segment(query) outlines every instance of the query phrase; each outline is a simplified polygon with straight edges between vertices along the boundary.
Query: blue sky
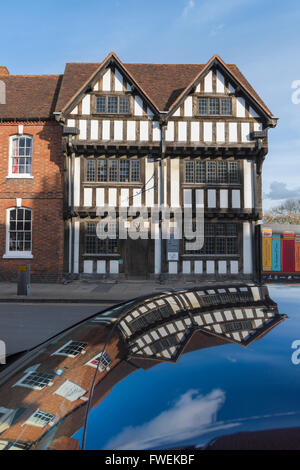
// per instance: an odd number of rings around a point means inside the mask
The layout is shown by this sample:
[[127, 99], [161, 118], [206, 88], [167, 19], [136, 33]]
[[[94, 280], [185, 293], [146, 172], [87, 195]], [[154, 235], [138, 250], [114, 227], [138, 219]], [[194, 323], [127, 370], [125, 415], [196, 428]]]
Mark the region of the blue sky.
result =
[[48, 2], [15, 0], [1, 4], [1, 16], [0, 41], [1, 47], [0, 64], [7, 66], [12, 74], [43, 74], [62, 73], [66, 62], [99, 62], [111, 51], [115, 51], [123, 62], [186, 63], [206, 63], [213, 54], [218, 53], [227, 63], [236, 63], [275, 115], [280, 118], [277, 128], [270, 131], [270, 148], [263, 174], [264, 208], [272, 207], [287, 197], [300, 197], [300, 104], [292, 104], [292, 82], [300, 79], [299, 43], [300, 3], [296, 0], [194, 0], [91, 0], [87, 2], [76, 0], [52, 0]]

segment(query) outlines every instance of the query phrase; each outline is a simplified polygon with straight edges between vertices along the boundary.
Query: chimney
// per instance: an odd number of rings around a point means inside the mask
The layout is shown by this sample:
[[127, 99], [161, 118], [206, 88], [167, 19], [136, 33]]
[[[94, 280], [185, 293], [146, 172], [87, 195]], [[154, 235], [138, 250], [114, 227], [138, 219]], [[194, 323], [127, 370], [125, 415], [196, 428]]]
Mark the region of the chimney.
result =
[[1, 66], [0, 64], [0, 77], [3, 76], [9, 76], [9, 72], [6, 66]]

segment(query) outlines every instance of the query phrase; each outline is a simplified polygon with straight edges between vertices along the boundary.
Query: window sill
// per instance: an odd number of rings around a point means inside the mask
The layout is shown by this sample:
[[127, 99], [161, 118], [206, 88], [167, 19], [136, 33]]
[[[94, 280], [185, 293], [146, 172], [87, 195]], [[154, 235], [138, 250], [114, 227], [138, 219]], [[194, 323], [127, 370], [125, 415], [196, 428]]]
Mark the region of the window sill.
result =
[[192, 258], [196, 257], [200, 259], [205, 259], [224, 258], [238, 258], [241, 256], [238, 254], [200, 254], [194, 253], [196, 254], [182, 254], [181, 257], [184, 258]]
[[237, 187], [241, 187], [241, 183], [213, 183], [209, 182], [203, 183], [194, 183], [184, 182], [183, 184], [182, 182], [183, 189], [185, 185], [186, 186], [199, 186], [203, 187], [207, 186], [211, 187], [212, 186], [221, 187], [225, 187], [229, 189], [231, 189], [232, 186]]
[[110, 257], [117, 258], [119, 257], [120, 259], [121, 255], [119, 254], [100, 253], [98, 254], [87, 254], [85, 253], [81, 256], [88, 257], [99, 258], [106, 257], [104, 258]]
[[14, 175], [10, 175], [6, 176], [6, 179], [33, 179], [35, 178], [31, 175], [25, 175], [18, 174]]
[[199, 118], [232, 118], [235, 116], [232, 114], [220, 114], [222, 113], [214, 114], [200, 114], [198, 113], [194, 115], [194, 117]]
[[3, 259], [33, 259], [33, 255], [29, 253], [6, 253], [3, 255]]
[[143, 185], [144, 184], [140, 181], [134, 182], [133, 181], [129, 182], [120, 182], [116, 181], [104, 182], [94, 182], [84, 181], [81, 183], [85, 185], [89, 185], [93, 186], [97, 185], [100, 187], [102, 186], [100, 185], [113, 186], [122, 186], [122, 187], [126, 185], [129, 186], [138, 186], [140, 189]]
[[119, 116], [124, 117], [133, 117], [133, 114], [131, 113], [121, 113], [115, 112], [117, 113], [99, 112], [95, 112], [91, 114], [96, 117], [107, 117], [107, 118], [111, 117], [115, 117]]

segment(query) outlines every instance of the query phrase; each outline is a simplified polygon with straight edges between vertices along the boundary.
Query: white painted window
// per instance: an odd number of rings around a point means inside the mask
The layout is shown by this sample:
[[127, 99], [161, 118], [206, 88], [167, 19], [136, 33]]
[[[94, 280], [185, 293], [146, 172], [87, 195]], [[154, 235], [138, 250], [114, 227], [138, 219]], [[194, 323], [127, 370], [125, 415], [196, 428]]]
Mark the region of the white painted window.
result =
[[85, 350], [87, 346], [87, 342], [75, 341], [71, 340], [54, 352], [53, 355], [57, 355], [69, 357], [74, 358], [79, 355], [81, 354], [85, 354]]
[[56, 417], [56, 415], [37, 409], [27, 420], [25, 423], [26, 425], [30, 425], [43, 428], [49, 425], [53, 425]]
[[29, 371], [13, 386], [18, 386], [31, 389], [38, 390], [43, 390], [45, 387], [54, 385], [53, 384], [54, 374], [52, 373], [41, 373], [33, 371]]
[[96, 369], [99, 363], [99, 370], [102, 371], [106, 370], [110, 370], [110, 366], [112, 362], [112, 360], [111, 358], [106, 351], [102, 351], [102, 352], [89, 361], [86, 365], [88, 365]]
[[6, 250], [4, 258], [32, 258], [32, 211], [30, 208], [18, 207], [15, 207], [7, 209], [6, 220]]
[[33, 137], [29, 135], [15, 135], [10, 137], [9, 156], [9, 161], [8, 176], [14, 178], [25, 178], [32, 177], [32, 164], [33, 142]]

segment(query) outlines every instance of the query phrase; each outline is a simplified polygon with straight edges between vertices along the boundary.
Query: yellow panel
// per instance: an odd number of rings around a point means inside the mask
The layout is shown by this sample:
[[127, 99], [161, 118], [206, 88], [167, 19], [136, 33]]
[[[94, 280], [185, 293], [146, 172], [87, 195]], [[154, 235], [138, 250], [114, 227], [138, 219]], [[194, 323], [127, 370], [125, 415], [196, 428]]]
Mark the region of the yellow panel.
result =
[[262, 259], [263, 271], [271, 271], [272, 269], [272, 238], [263, 237], [262, 240]]

